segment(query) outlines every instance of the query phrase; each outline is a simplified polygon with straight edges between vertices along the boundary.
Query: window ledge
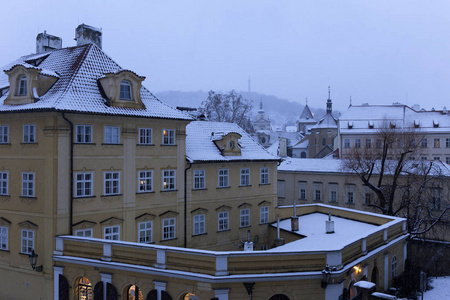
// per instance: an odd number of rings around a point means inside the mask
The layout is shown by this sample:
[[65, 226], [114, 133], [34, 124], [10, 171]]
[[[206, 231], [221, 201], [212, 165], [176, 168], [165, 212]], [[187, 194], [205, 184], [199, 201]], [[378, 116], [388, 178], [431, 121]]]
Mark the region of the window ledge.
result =
[[10, 253], [10, 250], [8, 249], [0, 249], [0, 252], [5, 253]]
[[161, 190], [160, 193], [164, 193], [175, 192], [179, 191], [176, 189], [172, 189], [174, 190]]
[[121, 196], [124, 194], [107, 194], [99, 196], [103, 198], [109, 197], [112, 197]]
[[268, 225], [269, 223], [270, 222], [267, 222], [263, 223], [258, 224], [260, 225]]
[[100, 145], [105, 146], [123, 146], [123, 144], [121, 143], [103, 143]]
[[19, 144], [26, 146], [24, 145], [28, 145], [32, 146], [30, 145], [36, 146], [39, 144], [36, 142], [28, 142], [30, 143], [26, 142], [22, 142]]
[[278, 195], [278, 199], [285, 199], [285, 197], [279, 196]]
[[355, 205], [355, 203], [353, 202], [347, 202], [344, 204], [351, 205]]
[[239, 185], [239, 187], [251, 187], [251, 185]]
[[231, 187], [229, 186], [226, 186], [222, 187], [216, 187], [216, 189], [226, 189]]
[[137, 195], [142, 194], [151, 194], [156, 192], [153, 191], [141, 191], [143, 192], [138, 192], [136, 193]]
[[11, 146], [11, 143], [0, 143], [0, 147], [4, 146], [3, 147]]
[[201, 188], [195, 189], [195, 188], [191, 190], [193, 191], [203, 191], [208, 189], [206, 188]]
[[96, 198], [96, 196], [94, 195], [90, 195], [88, 196], [74, 196], [74, 199], [83, 199]]
[[239, 227], [239, 229], [248, 228], [252, 227], [250, 226], [252, 225], [246, 225], [248, 226], [243, 226]]
[[33, 196], [21, 196], [18, 198], [25, 199], [32, 199], [37, 200], [37, 197]]
[[86, 143], [74, 142], [74, 145], [79, 146], [96, 146], [96, 143]]
[[206, 231], [205, 233], [195, 234], [192, 235], [192, 237], [195, 237], [207, 235]]
[[159, 146], [170, 146], [175, 147], [178, 145], [174, 144], [162, 144]]
[[176, 240], [179, 238], [169, 238], [171, 239], [166, 239], [160, 240], [160, 242], [164, 242]]
[[155, 146], [155, 144], [136, 144], [136, 146], [140, 147], [141, 146], [145, 147], [150, 146]]
[[19, 255], [23, 255], [27, 256], [27, 257], [31, 255], [31, 253], [27, 253], [19, 252]]
[[268, 183], [261, 183], [258, 185], [263, 186], [268, 186], [272, 184]]
[[220, 230], [215, 233], [217, 233], [228, 232], [232, 230], [228, 229], [225, 229], [227, 230]]

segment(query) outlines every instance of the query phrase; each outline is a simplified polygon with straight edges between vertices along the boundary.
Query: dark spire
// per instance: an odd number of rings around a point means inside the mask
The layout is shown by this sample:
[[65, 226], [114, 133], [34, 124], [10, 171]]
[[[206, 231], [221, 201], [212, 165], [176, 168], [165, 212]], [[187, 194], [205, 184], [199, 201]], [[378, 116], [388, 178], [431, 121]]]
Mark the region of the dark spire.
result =
[[328, 96], [327, 105], [327, 109], [326, 109], [328, 114], [331, 114], [332, 112], [332, 103], [330, 95], [330, 86], [328, 86]]

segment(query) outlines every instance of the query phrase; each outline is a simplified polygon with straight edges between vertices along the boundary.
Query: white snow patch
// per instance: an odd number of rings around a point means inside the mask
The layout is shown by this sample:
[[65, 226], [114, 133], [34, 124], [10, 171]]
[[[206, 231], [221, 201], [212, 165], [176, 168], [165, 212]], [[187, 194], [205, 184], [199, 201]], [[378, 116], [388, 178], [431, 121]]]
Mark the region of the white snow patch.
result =
[[450, 276], [446, 276], [448, 277], [440, 277], [433, 279], [432, 280], [431, 285], [434, 289], [425, 292], [423, 298], [427, 300], [435, 300], [450, 299]]

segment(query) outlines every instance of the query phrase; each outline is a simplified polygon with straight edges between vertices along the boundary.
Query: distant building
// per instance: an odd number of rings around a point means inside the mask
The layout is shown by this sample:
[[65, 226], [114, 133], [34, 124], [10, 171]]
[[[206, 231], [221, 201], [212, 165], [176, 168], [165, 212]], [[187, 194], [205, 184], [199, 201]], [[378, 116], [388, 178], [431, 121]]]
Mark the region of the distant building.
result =
[[253, 123], [253, 126], [256, 132], [260, 132], [271, 131], [271, 123], [268, 117], [265, 116], [265, 112], [264, 112], [262, 100], [260, 102], [260, 107], [257, 113], [258, 113], [256, 119]]
[[317, 122], [314, 117], [314, 116], [309, 108], [308, 104], [307, 102], [298, 120], [297, 121], [298, 132], [299, 132], [305, 136], [309, 134], [310, 132], [311, 127], [312, 127], [317, 124]]

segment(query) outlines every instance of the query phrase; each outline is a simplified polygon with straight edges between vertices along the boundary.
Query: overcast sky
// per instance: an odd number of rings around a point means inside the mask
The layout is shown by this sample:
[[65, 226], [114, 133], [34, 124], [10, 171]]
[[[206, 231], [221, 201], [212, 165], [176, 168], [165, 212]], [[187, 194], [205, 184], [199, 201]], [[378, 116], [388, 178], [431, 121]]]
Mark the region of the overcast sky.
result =
[[63, 39], [63, 47], [75, 46], [74, 35], [76, 25], [83, 23], [103, 29], [103, 50], [122, 66], [147, 77], [143, 84], [152, 91], [177, 90], [187, 91], [210, 90], [227, 91], [231, 89], [247, 91], [249, 76], [251, 80], [251, 90], [303, 103], [308, 96], [310, 106], [323, 106], [327, 97], [327, 87], [331, 85], [331, 94], [335, 108], [343, 110], [347, 107], [351, 95], [353, 104], [389, 104], [396, 101], [411, 105], [418, 104], [428, 109], [450, 107], [450, 1], [397, 0], [375, 1], [356, 0], [272, 1], [257, 0], [197, 1], [95, 1], [50, 1], [28, 0], [3, 2], [0, 23], [3, 29], [0, 62], [1, 67], [22, 55], [35, 52], [35, 36], [44, 30]]

